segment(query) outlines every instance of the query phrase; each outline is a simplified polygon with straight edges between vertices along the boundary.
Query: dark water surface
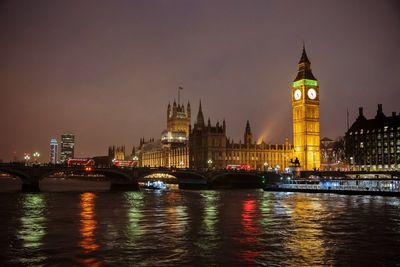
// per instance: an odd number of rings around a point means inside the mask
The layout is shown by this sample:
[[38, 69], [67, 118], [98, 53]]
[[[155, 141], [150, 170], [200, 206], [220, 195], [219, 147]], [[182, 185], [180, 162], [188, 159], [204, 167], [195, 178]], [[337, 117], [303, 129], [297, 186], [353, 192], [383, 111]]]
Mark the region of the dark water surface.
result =
[[193, 191], [178, 190], [162, 192], [151, 191], [143, 192], [71, 193], [0, 193], [0, 266], [7, 266], [220, 266], [318, 266], [322, 265], [345, 266], [400, 266], [400, 199], [392, 197], [366, 196], [351, 196], [293, 193], [270, 193], [259, 190]]

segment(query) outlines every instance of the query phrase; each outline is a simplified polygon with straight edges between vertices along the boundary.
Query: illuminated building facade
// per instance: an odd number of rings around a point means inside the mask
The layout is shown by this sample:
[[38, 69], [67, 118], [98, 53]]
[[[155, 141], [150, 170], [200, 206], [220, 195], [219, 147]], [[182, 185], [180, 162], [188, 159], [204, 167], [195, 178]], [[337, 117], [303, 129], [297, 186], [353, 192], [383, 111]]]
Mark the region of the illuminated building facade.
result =
[[302, 170], [311, 170], [320, 168], [320, 134], [319, 87], [317, 79], [314, 76], [311, 70], [311, 64], [308, 58], [304, 46], [301, 58], [298, 64], [298, 73], [292, 84], [292, 100], [293, 122], [293, 133], [294, 155], [300, 162], [300, 166]]
[[108, 155], [111, 160], [115, 160], [122, 161], [126, 159], [125, 152], [125, 146], [110, 146], [108, 150]]
[[200, 103], [196, 121], [191, 130], [191, 112], [189, 102], [185, 111], [184, 105], [174, 103], [167, 108], [167, 129], [162, 133], [161, 140], [154, 141], [154, 138], [147, 141], [140, 139], [140, 166], [163, 167], [188, 167], [198, 169], [224, 169], [231, 165], [239, 166], [245, 165], [253, 169], [263, 170], [272, 168], [282, 171], [300, 161], [300, 169], [305, 170], [320, 169], [321, 162], [320, 147], [319, 85], [311, 70], [311, 64], [303, 47], [302, 55], [298, 65], [298, 73], [292, 84], [293, 132], [293, 145], [289, 144], [287, 137], [283, 144], [259, 143], [254, 142], [249, 121], [246, 125], [243, 142], [236, 143], [227, 138], [225, 120], [221, 125], [218, 121], [215, 126], [211, 125], [210, 119], [205, 123], [202, 107]]
[[189, 168], [189, 155], [188, 140], [191, 124], [191, 109], [189, 101], [186, 107], [174, 101], [172, 106], [168, 103], [167, 114], [167, 129], [161, 133], [161, 139], [157, 140], [151, 139], [147, 141], [143, 138], [140, 140], [139, 151], [139, 162], [140, 166], [157, 167], [164, 167]]
[[345, 147], [346, 157], [350, 165], [350, 169], [355, 170], [362, 170], [371, 171], [380, 170], [384, 171], [393, 170], [400, 170], [400, 114], [393, 112], [391, 116], [386, 116], [383, 112], [382, 105], [379, 103], [376, 115], [373, 119], [369, 119], [365, 118], [362, 107], [359, 108], [359, 116], [346, 133], [345, 138]]
[[58, 141], [54, 138], [53, 137], [50, 141], [50, 155], [49, 159], [51, 164], [57, 164], [59, 160], [59, 154]]
[[[245, 129], [243, 142], [236, 143], [226, 137], [226, 122], [224, 120], [221, 125], [218, 121], [215, 126], [211, 125], [210, 118], [205, 124], [201, 101], [200, 103], [196, 121], [192, 130], [190, 124], [190, 103], [187, 110], [179, 116], [173, 115], [175, 111], [170, 112], [170, 104], [168, 107], [167, 114], [167, 130], [163, 132], [161, 139], [158, 140], [150, 139], [147, 142], [143, 137], [140, 141], [139, 150], [139, 156], [140, 166], [145, 167], [167, 167], [184, 168], [207, 169], [225, 169], [229, 165], [240, 166], [244, 165], [250, 168], [259, 170], [274, 169], [283, 171], [291, 165], [289, 160], [293, 159], [293, 147], [286, 138], [284, 144], [268, 144], [263, 141], [258, 144], [253, 141], [253, 136], [251, 130], [250, 123], [247, 121]], [[168, 123], [170, 120], [181, 120], [178, 122]], [[169, 133], [172, 138], [166, 137], [165, 133]], [[182, 126], [183, 120], [187, 125]], [[172, 107], [178, 109], [178, 105]], [[189, 131], [188, 135], [185, 129]]]
[[185, 144], [163, 143], [159, 140], [150, 139], [148, 142], [142, 139], [139, 148], [139, 155], [140, 166], [145, 167], [163, 167], [188, 168], [189, 164], [188, 160], [189, 154], [188, 146]]
[[191, 109], [189, 101], [187, 104], [186, 111], [183, 104], [178, 103], [178, 104], [174, 101], [171, 109], [170, 103], [168, 104], [167, 113], [167, 129], [164, 133], [162, 137], [162, 142], [186, 142], [189, 135], [191, 120]]
[[264, 170], [273, 168], [280, 171], [283, 171], [290, 166], [290, 161], [293, 157], [293, 146], [289, 144], [287, 137], [284, 144], [268, 144], [263, 141], [258, 144], [254, 142], [249, 121], [247, 121], [244, 134], [244, 142], [236, 143], [227, 138], [226, 131], [226, 123], [224, 120], [221, 126], [218, 121], [214, 127], [208, 119], [207, 126], [204, 121], [204, 116], [200, 104], [198, 115], [189, 138], [190, 167], [197, 169], [225, 169], [228, 165], [239, 166], [248, 166], [252, 169], [260, 170]]
[[60, 159], [61, 163], [65, 163], [68, 159], [73, 158], [74, 158], [75, 142], [75, 136], [72, 134], [62, 134], [61, 137], [61, 148]]

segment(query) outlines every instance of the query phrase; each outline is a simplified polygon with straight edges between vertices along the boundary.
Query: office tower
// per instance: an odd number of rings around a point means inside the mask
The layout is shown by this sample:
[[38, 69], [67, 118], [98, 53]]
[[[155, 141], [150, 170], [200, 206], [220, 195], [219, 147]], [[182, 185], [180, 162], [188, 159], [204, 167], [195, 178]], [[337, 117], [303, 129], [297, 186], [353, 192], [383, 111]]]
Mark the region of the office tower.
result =
[[74, 158], [75, 138], [76, 137], [72, 134], [62, 134], [61, 139], [61, 148], [60, 159], [61, 163], [63, 163], [67, 161], [68, 159], [73, 158]]
[[55, 164], [57, 164], [59, 159], [58, 145], [58, 141], [54, 138], [53, 137], [50, 141], [50, 163]]

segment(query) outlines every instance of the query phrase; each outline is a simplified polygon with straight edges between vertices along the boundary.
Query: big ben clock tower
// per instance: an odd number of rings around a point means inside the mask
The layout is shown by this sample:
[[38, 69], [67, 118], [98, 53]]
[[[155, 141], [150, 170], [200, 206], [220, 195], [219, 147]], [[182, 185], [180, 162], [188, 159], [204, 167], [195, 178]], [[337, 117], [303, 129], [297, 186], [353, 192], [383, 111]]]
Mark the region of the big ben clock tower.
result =
[[303, 47], [302, 55], [298, 65], [298, 73], [292, 84], [292, 98], [293, 120], [293, 132], [294, 156], [298, 158], [302, 170], [311, 170], [320, 168], [320, 137], [319, 90], [318, 82], [311, 70], [311, 64], [307, 56], [304, 45]]

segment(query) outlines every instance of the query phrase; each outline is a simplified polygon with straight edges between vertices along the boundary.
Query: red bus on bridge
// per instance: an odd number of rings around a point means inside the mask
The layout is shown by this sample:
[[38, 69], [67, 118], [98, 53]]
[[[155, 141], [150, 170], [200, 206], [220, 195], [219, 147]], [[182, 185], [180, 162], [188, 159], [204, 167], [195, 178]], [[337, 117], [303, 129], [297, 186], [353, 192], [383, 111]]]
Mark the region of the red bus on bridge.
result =
[[226, 169], [229, 170], [236, 170], [245, 171], [249, 171], [251, 170], [251, 166], [247, 164], [233, 165], [235, 164], [230, 164], [226, 166]]
[[72, 159], [68, 159], [67, 162], [68, 167], [77, 166], [94, 166], [95, 162], [93, 159], [89, 158], [74, 158], [76, 159], [70, 158]]
[[113, 160], [112, 162], [114, 166], [119, 167], [136, 167], [137, 163], [137, 161], [131, 160], [132, 161], [126, 160]]

